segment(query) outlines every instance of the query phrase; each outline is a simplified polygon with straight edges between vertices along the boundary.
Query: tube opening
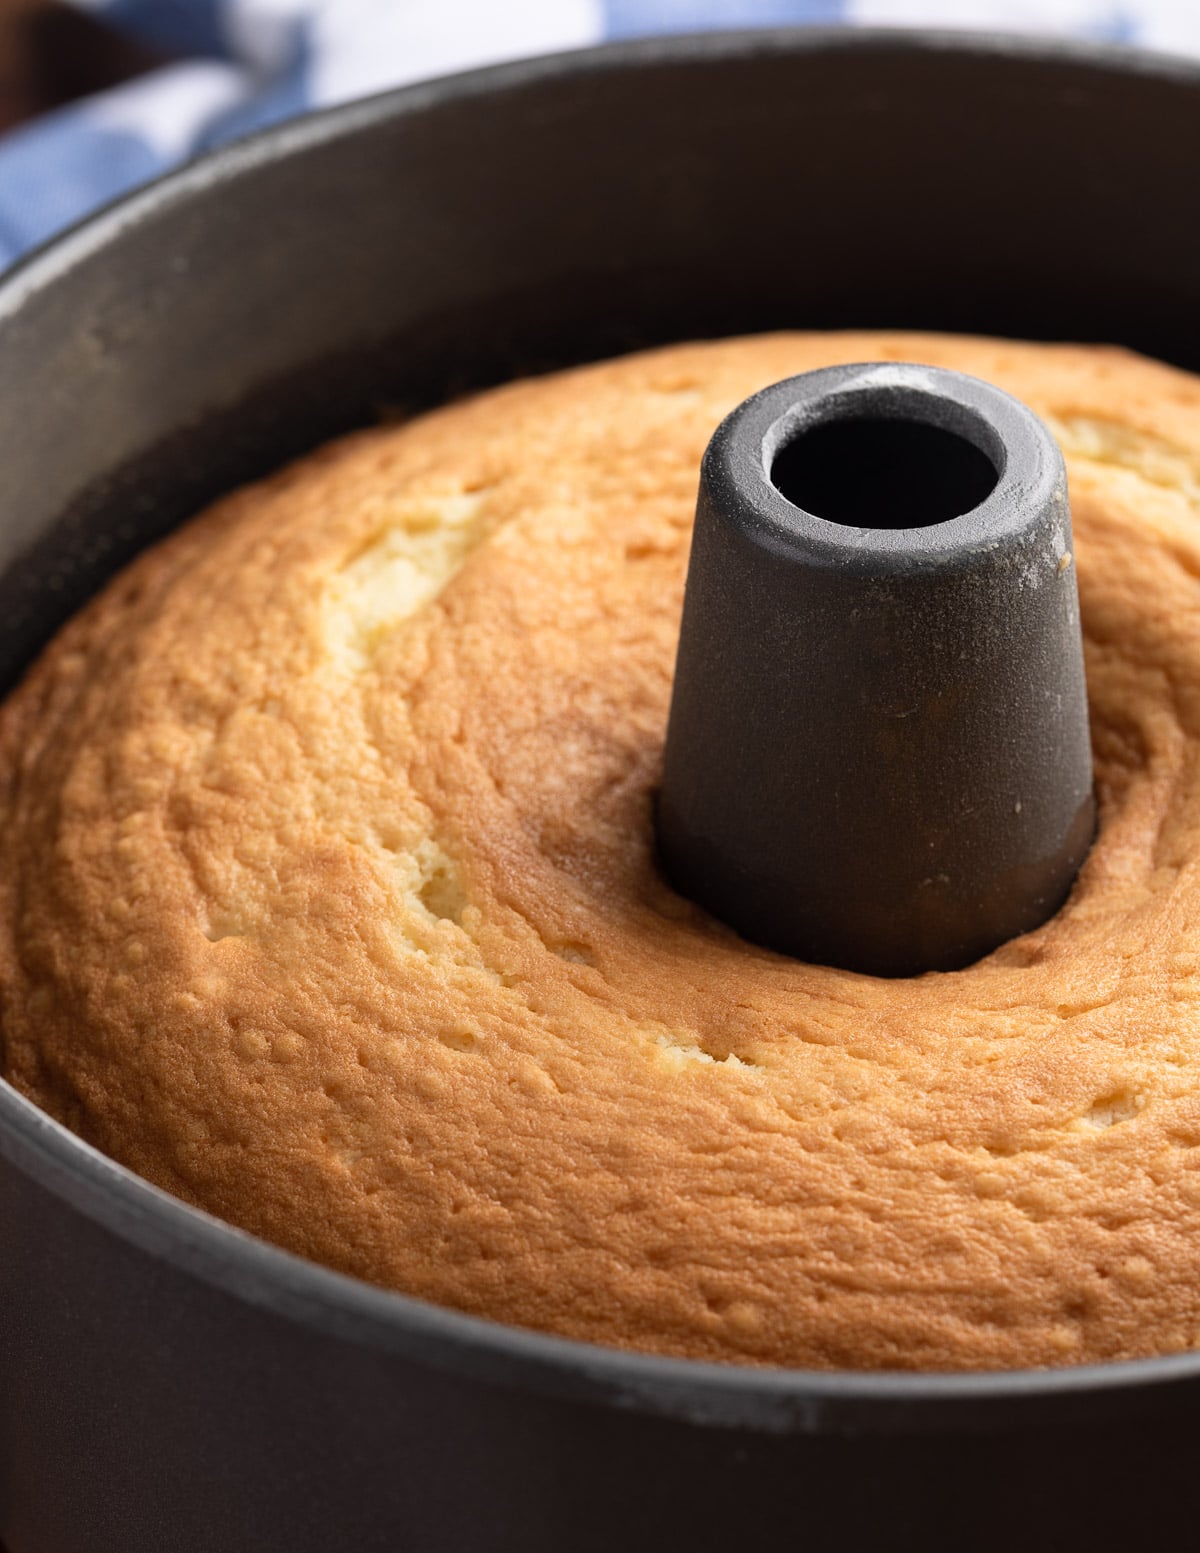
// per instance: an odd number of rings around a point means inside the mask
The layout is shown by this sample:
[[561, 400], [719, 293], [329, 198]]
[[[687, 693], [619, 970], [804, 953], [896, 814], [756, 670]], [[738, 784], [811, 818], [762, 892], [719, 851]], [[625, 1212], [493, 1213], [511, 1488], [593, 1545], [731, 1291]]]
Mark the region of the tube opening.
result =
[[824, 521], [860, 528], [895, 530], [928, 527], [960, 517], [981, 504], [995, 490], [1000, 474], [990, 458], [969, 439], [926, 421], [881, 417], [831, 419], [803, 428], [776, 451], [769, 474], [775, 489], [791, 504]]

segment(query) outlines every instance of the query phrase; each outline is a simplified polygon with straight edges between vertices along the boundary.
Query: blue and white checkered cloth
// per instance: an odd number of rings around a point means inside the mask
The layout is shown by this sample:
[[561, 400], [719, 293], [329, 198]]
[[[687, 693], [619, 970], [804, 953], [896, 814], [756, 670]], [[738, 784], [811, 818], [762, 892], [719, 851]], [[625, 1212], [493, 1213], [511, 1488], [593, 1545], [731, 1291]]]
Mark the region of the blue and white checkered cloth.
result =
[[1200, 0], [76, 0], [120, 28], [159, 47], [177, 61], [139, 79], [60, 110], [0, 138], [0, 268], [88, 211], [211, 146], [313, 107], [328, 105], [418, 79], [504, 59], [637, 35], [722, 27], [787, 24], [922, 25], [1002, 29], [1109, 40], [1200, 55]]

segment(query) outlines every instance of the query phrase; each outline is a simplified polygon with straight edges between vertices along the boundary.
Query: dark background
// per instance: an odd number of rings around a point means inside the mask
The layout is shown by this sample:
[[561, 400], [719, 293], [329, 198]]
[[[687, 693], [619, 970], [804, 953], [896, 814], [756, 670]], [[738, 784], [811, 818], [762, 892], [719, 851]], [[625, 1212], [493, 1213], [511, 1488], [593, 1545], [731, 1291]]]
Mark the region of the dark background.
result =
[[130, 42], [96, 19], [53, 0], [0, 0], [0, 133], [50, 109], [135, 76], [163, 61], [153, 51]]

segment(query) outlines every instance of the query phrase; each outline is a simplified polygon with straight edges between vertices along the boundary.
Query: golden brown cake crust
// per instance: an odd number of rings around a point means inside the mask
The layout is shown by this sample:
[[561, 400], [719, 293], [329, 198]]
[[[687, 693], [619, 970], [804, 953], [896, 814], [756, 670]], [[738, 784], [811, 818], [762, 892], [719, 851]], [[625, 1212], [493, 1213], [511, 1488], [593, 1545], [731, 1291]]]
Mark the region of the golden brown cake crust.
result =
[[[671, 349], [506, 388], [411, 423], [358, 434], [229, 499], [142, 558], [63, 631], [1, 714], [3, 1068], [23, 1091], [105, 1151], [171, 1192], [306, 1256], [465, 1311], [604, 1343], [726, 1360], [810, 1366], [972, 1368], [1101, 1360], [1200, 1346], [1200, 382], [1119, 352], [901, 335], [776, 336]], [[651, 825], [699, 456], [719, 417], [765, 383], [835, 361], [910, 358], [971, 371], [1017, 394], [1054, 424], [1069, 464], [1103, 824], [1071, 902], [1052, 922], [965, 971], [893, 983], [807, 966], [749, 947], [672, 894], [654, 872]]]

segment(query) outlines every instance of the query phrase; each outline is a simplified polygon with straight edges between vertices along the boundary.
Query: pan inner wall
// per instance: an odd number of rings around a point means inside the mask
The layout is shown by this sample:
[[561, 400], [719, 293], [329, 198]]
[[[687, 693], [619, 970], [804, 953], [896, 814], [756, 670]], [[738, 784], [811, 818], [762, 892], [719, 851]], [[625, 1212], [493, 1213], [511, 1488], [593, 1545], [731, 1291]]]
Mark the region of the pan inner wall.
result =
[[[546, 325], [544, 296], [510, 296], [482, 305], [474, 318], [437, 319], [381, 346], [324, 359], [253, 391], [234, 407], [204, 417], [97, 480], [47, 526], [41, 536], [0, 570], [0, 695], [6, 694], [60, 626], [132, 558], [227, 491], [268, 473], [322, 442], [360, 426], [409, 415], [496, 383], [681, 339], [719, 337], [784, 327], [882, 327], [878, 309], [836, 299], [818, 311], [818, 322], [785, 308], [708, 308], [689, 315], [677, 306], [647, 307], [637, 321], [631, 311], [621, 318], [598, 311]], [[931, 305], [898, 306], [893, 315], [904, 329], [942, 328], [1021, 338], [1054, 339], [1048, 315], [1062, 318], [1064, 310], [1035, 304], [1011, 313], [999, 308], [962, 318]], [[1146, 339], [1134, 317], [1113, 320], [1113, 329], [1078, 327], [1069, 337], [1101, 343]], [[1200, 344], [1193, 350], [1158, 353], [1183, 365], [1200, 369]], [[477, 347], [464, 355], [460, 342], [465, 334]]]

